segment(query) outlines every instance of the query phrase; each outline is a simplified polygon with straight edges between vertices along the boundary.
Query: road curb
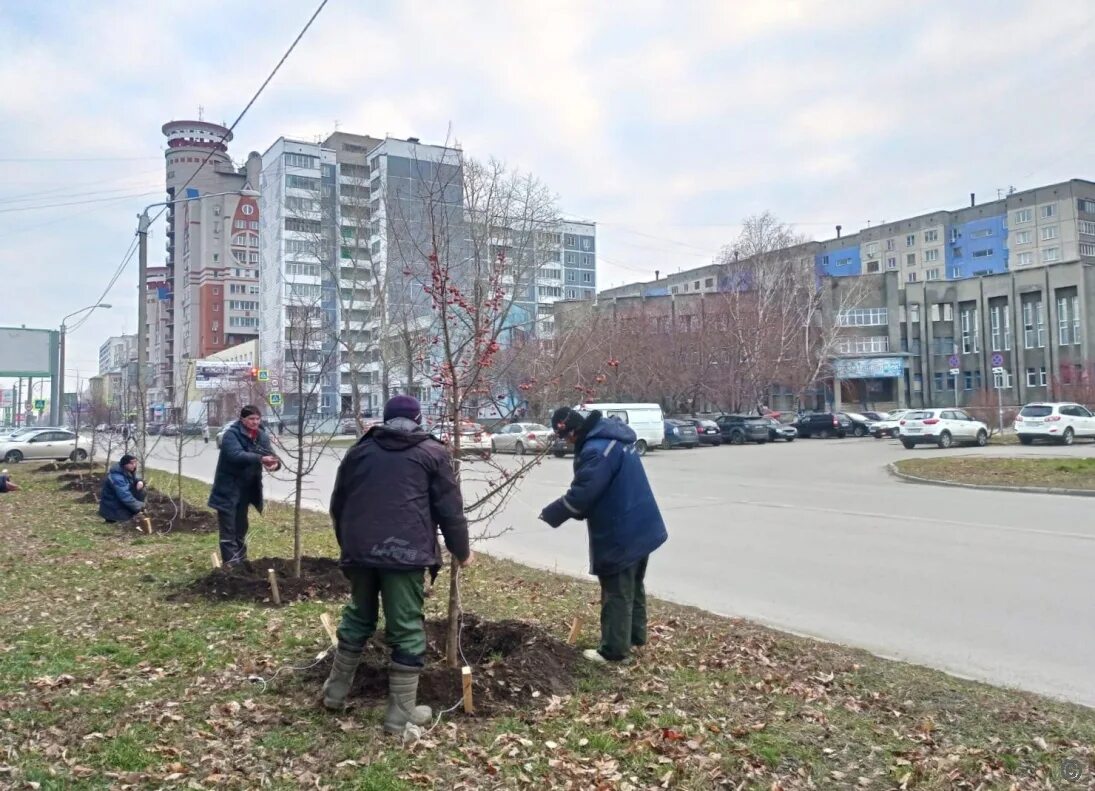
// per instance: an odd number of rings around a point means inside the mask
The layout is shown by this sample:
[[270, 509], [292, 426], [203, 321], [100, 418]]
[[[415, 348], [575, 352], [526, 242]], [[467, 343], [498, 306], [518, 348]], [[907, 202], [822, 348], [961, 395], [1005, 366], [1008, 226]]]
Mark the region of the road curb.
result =
[[1053, 487], [1027, 487], [975, 484], [927, 478], [912, 475], [902, 472], [897, 468], [896, 463], [887, 464], [887, 471], [894, 477], [913, 484], [938, 486], [979, 490], [1039, 494], [1076, 496], [1081, 497], [1095, 497], [1095, 490], [1083, 490]]

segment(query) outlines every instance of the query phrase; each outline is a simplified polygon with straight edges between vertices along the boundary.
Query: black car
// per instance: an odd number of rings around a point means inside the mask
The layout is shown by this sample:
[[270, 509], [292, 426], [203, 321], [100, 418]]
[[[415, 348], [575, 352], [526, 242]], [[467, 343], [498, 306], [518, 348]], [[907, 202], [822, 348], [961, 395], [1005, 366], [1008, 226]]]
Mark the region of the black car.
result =
[[675, 447], [694, 448], [698, 446], [699, 440], [696, 427], [690, 422], [684, 420], [668, 419], [664, 421], [665, 438], [663, 447], [667, 449]]
[[769, 441], [775, 441], [781, 439], [790, 442], [797, 438], [798, 434], [796, 429], [791, 425], [780, 422], [777, 418], [765, 417], [763, 420], [767, 421], [769, 437]]
[[851, 428], [850, 433], [857, 438], [865, 436], [871, 433], [871, 426], [874, 421], [864, 414], [856, 413], [843, 412], [838, 414], [838, 418], [845, 419], [851, 424]]
[[769, 441], [769, 434], [768, 425], [765, 418], [747, 415], [722, 415], [714, 419], [720, 430], [723, 442], [736, 445], [752, 442], [759, 444], [763, 444]]
[[844, 438], [852, 429], [851, 423], [848, 419], [829, 412], [801, 414], [793, 425], [800, 437], [808, 438], [812, 437], [825, 438], [833, 437]]
[[718, 425], [715, 421], [708, 419], [687, 417], [683, 417], [678, 419], [689, 424], [696, 429], [698, 440], [700, 445], [710, 445], [717, 446], [723, 443], [722, 434]]

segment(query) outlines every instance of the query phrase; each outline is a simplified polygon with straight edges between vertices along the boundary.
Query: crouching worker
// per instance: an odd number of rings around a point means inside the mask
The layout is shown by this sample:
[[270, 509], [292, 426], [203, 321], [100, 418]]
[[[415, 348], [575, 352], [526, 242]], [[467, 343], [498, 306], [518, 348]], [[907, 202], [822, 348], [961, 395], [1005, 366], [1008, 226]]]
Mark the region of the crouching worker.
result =
[[601, 589], [601, 642], [599, 648], [583, 651], [584, 658], [597, 662], [619, 662], [627, 659], [631, 648], [645, 645], [647, 621], [644, 581], [649, 555], [667, 540], [667, 531], [635, 446], [636, 436], [633, 430], [618, 419], [603, 417], [597, 410], [584, 417], [573, 409], [562, 407], [552, 415], [552, 427], [556, 434], [574, 446], [574, 478], [566, 494], [543, 509], [540, 518], [555, 528], [569, 519], [586, 519], [588, 528], [591, 573], [598, 577]]
[[99, 512], [106, 522], [113, 523], [128, 521], [141, 512], [144, 508], [144, 502], [146, 497], [145, 484], [136, 477], [137, 461], [135, 456], [126, 453], [111, 468], [102, 483], [100, 493]]
[[463, 503], [448, 447], [422, 430], [420, 405], [414, 397], [399, 394], [388, 401], [383, 412], [384, 423], [369, 430], [345, 456], [338, 469], [329, 511], [341, 553], [340, 565], [351, 586], [351, 601], [344, 609], [337, 633], [338, 645], [330, 675], [323, 686], [322, 699], [327, 709], [343, 709], [366, 642], [376, 630], [381, 606], [384, 614], [386, 640], [391, 649], [388, 702], [382, 728], [390, 734], [400, 734], [408, 722], [420, 726], [428, 723], [432, 715], [430, 707], [416, 705], [418, 681], [424, 666], [426, 639], [424, 624], [424, 575], [427, 568], [435, 575], [441, 564], [436, 530], [440, 530], [448, 550], [464, 567], [472, 561]]
[[13, 482], [7, 469], [0, 471], [0, 494], [5, 493], [19, 491], [20, 487]]

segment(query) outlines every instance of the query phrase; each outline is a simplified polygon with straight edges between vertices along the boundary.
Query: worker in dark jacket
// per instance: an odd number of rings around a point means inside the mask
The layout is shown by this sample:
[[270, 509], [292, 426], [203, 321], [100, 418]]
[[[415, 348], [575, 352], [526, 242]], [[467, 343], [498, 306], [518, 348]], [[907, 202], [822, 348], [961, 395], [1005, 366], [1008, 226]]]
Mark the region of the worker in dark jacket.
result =
[[121, 457], [118, 463], [112, 466], [103, 480], [100, 492], [99, 512], [106, 522], [114, 523], [128, 521], [143, 510], [146, 495], [144, 482], [136, 477], [137, 461], [135, 456], [127, 454]]
[[616, 418], [603, 418], [598, 410], [584, 417], [573, 409], [563, 407], [552, 415], [552, 426], [557, 435], [574, 445], [574, 478], [566, 494], [543, 509], [540, 518], [555, 528], [572, 518], [587, 520], [591, 573], [598, 577], [601, 588], [601, 643], [599, 648], [586, 650], [582, 656], [596, 662], [627, 660], [631, 648], [646, 643], [646, 605], [644, 581], [649, 555], [667, 540], [667, 531], [635, 446], [636, 436], [632, 429]]
[[343, 708], [366, 641], [375, 631], [379, 616], [378, 597], [383, 607], [386, 638], [392, 650], [389, 671], [389, 699], [383, 725], [385, 732], [399, 734], [408, 723], [420, 726], [430, 721], [431, 708], [416, 705], [418, 678], [423, 668], [426, 640], [424, 625], [424, 570], [437, 570], [441, 561], [437, 538], [439, 528], [449, 552], [464, 566], [472, 559], [460, 488], [454, 473], [450, 449], [422, 429], [420, 403], [412, 396], [398, 395], [389, 400], [383, 411], [384, 423], [370, 429], [348, 452], [339, 467], [329, 510], [341, 554], [340, 565], [351, 586], [351, 602], [345, 607], [338, 630], [338, 645], [331, 673], [323, 687], [323, 704], [332, 710]]
[[246, 561], [246, 538], [248, 530], [248, 509], [252, 504], [261, 513], [263, 508], [262, 471], [274, 472], [281, 467], [280, 462], [273, 453], [268, 436], [262, 427], [260, 410], [255, 406], [247, 405], [242, 408], [239, 420], [233, 423], [224, 433], [208, 505], [218, 513], [220, 553], [224, 566], [232, 566]]
[[8, 473], [7, 469], [0, 471], [0, 493], [5, 493], [19, 491], [20, 487], [15, 484]]

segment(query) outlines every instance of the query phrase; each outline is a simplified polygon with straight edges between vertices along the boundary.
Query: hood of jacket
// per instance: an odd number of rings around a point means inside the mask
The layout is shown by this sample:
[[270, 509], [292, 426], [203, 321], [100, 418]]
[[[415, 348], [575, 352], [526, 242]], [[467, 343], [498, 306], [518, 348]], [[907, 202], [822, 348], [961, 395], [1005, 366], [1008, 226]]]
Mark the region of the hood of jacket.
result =
[[587, 439], [598, 438], [618, 441], [623, 443], [632, 444], [637, 440], [635, 432], [626, 424], [617, 418], [605, 418], [600, 411], [595, 410], [586, 417], [582, 427], [579, 432], [582, 445]]
[[372, 427], [356, 444], [354, 450], [360, 448], [366, 441], [372, 441], [385, 450], [398, 452], [414, 447], [427, 440], [432, 439], [430, 435], [416, 425], [414, 431], [407, 431], [402, 427], [385, 424]]

